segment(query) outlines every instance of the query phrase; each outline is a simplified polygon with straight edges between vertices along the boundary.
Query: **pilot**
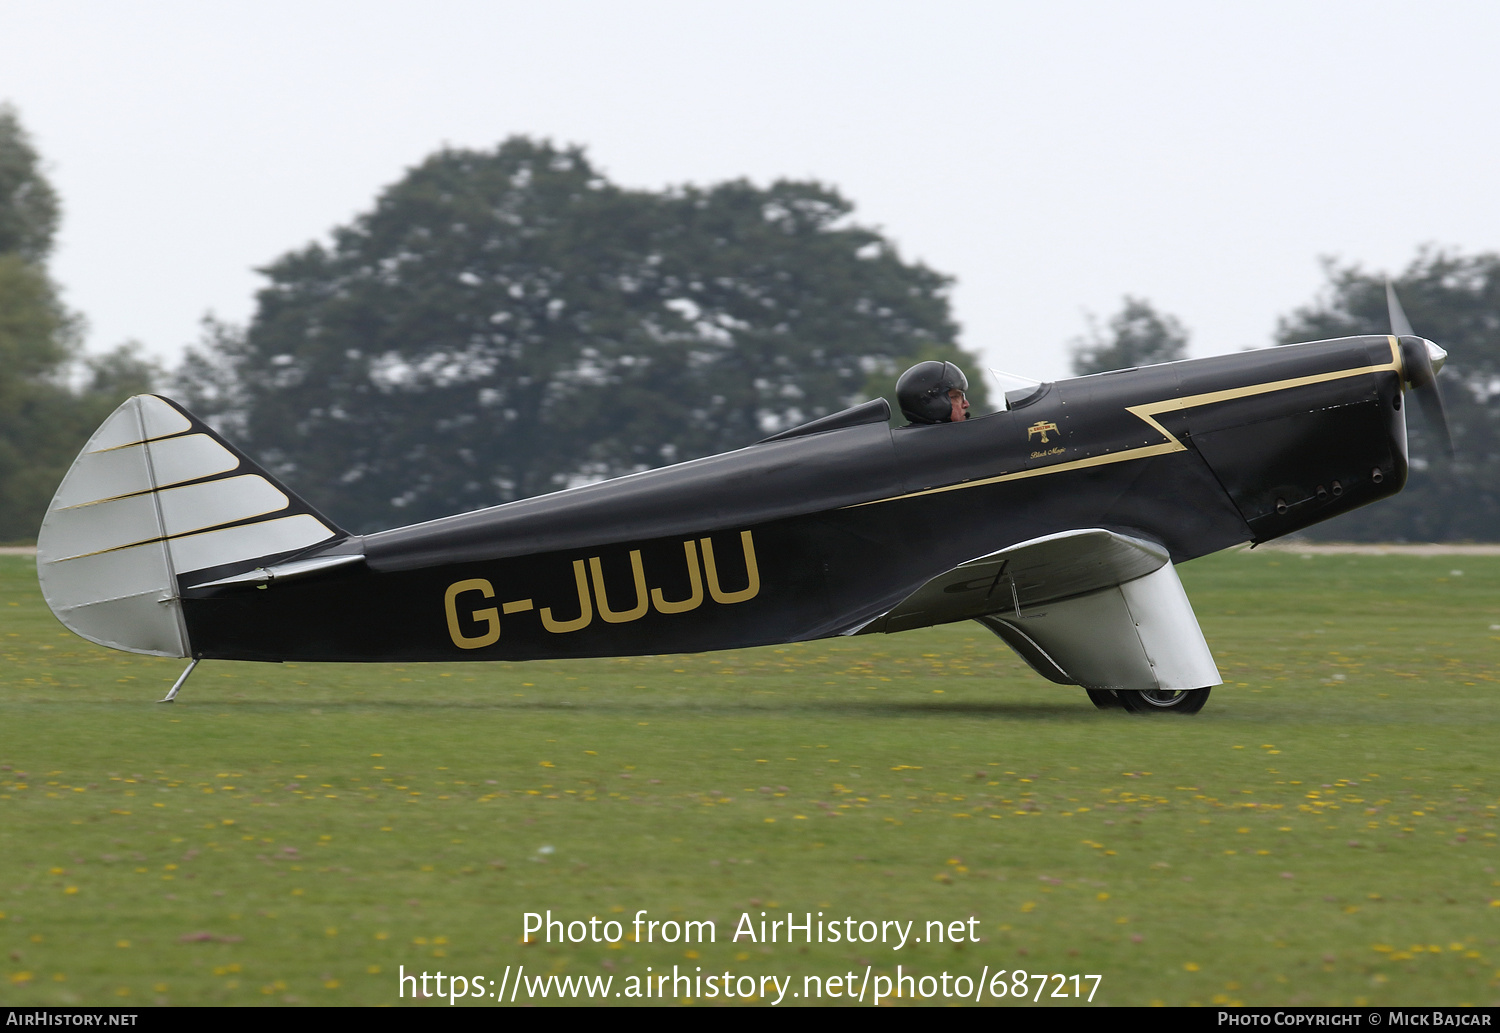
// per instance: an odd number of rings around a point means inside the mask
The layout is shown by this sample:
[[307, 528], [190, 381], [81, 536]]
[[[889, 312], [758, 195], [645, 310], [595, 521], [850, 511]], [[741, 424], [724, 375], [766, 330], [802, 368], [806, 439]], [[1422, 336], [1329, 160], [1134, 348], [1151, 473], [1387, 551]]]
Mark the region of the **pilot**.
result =
[[897, 383], [897, 398], [902, 413], [914, 424], [933, 424], [968, 420], [970, 404], [966, 396], [968, 385], [964, 373], [951, 362], [929, 360], [914, 365], [902, 374]]

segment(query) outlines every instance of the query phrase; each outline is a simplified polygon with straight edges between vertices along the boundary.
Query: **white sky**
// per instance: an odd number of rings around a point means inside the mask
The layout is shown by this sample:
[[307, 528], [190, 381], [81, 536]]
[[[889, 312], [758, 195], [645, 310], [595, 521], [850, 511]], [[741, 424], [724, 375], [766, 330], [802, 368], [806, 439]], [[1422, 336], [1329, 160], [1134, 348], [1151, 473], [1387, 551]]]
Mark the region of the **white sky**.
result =
[[484, 149], [517, 132], [583, 145], [612, 180], [638, 188], [734, 179], [815, 178], [841, 189], [904, 253], [959, 278], [953, 297], [964, 345], [1010, 371], [1047, 379], [1066, 373], [1066, 342], [1083, 331], [1085, 309], [1107, 318], [1126, 292], [1146, 297], [1190, 327], [1197, 356], [1268, 343], [1277, 317], [1312, 299], [1322, 284], [1322, 254], [1398, 271], [1424, 242], [1472, 251], [1500, 248], [1500, 5], [1492, 2], [982, 2], [654, 2], [318, 2], [0, 1], [0, 99], [17, 104], [65, 201], [65, 224], [52, 271], [90, 322], [96, 350], [133, 338], [172, 363], [207, 311], [240, 322], [252, 313], [257, 267], [366, 211], [378, 191], [443, 143]]

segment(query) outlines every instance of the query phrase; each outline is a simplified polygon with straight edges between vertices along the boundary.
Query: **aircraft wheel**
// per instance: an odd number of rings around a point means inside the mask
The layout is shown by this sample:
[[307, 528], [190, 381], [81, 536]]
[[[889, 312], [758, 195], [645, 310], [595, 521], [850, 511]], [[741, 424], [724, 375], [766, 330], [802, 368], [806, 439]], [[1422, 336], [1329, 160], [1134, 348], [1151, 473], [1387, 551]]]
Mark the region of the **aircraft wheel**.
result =
[[1114, 690], [1105, 690], [1085, 689], [1090, 700], [1098, 710], [1114, 710], [1122, 708], [1122, 703]]
[[1121, 691], [1116, 693], [1121, 706], [1128, 711], [1135, 714], [1162, 713], [1195, 714], [1203, 708], [1210, 694], [1210, 687], [1190, 690], [1167, 690]]

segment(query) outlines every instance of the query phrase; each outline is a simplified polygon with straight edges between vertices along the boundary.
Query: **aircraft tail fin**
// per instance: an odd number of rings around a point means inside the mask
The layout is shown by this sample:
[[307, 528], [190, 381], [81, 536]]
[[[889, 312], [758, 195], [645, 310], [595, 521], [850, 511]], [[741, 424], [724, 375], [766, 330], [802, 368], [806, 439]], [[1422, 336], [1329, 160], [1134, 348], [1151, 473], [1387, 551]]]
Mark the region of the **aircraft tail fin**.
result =
[[155, 395], [137, 395], [124, 402], [99, 427], [69, 469], [47, 511], [38, 536], [38, 575], [46, 602], [61, 622], [79, 636], [106, 646], [151, 655], [186, 657], [193, 653], [180, 603], [179, 576], [243, 569], [252, 562], [280, 559], [348, 534], [176, 403]]

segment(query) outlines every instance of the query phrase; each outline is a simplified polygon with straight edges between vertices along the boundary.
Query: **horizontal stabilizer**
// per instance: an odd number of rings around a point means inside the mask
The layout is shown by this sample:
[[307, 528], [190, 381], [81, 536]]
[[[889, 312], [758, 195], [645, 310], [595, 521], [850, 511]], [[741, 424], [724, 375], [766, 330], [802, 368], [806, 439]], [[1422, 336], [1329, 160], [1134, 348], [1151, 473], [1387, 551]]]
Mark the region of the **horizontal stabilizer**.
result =
[[142, 394], [125, 401], [95, 432], [64, 478], [48, 510], [38, 536], [38, 574], [45, 599], [64, 626], [92, 642], [134, 652], [183, 657], [192, 653], [179, 602], [178, 576], [236, 568], [261, 559], [286, 557], [345, 533], [191, 415], [166, 399]]

